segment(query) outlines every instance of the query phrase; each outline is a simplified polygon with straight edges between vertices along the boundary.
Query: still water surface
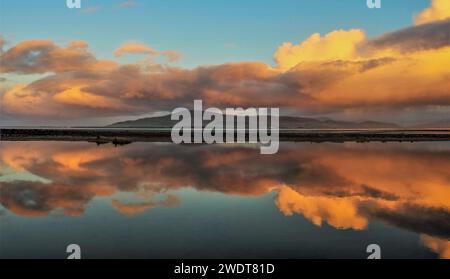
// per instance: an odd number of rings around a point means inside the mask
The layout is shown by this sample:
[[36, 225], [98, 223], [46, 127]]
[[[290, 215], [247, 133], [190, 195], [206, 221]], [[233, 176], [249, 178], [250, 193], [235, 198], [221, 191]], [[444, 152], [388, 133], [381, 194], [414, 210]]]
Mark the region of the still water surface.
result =
[[258, 146], [246, 145], [175, 145], [168, 143], [135, 143], [120, 147], [77, 142], [0, 142], [0, 258], [66, 258], [65, 248], [68, 244], [75, 243], [81, 246], [84, 258], [367, 258], [366, 247], [373, 242], [381, 246], [383, 258], [450, 258], [450, 146], [448, 142], [428, 143], [353, 143], [337, 144], [281, 143], [279, 153], [275, 155], [260, 155]]

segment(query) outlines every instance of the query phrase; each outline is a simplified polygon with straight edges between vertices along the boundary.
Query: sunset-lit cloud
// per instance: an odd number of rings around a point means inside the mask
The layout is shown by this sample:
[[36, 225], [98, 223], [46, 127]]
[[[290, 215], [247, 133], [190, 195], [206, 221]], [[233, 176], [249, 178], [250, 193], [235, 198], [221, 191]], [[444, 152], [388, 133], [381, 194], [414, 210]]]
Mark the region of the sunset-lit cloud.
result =
[[421, 24], [431, 22], [433, 21], [446, 19], [450, 18], [450, 1], [446, 0], [432, 0], [430, 6], [424, 10], [419, 13], [415, 18], [415, 24]]
[[343, 198], [324, 196], [304, 196], [288, 187], [284, 187], [280, 189], [276, 199], [276, 203], [281, 212], [286, 215], [300, 214], [302, 215], [316, 225], [321, 226], [323, 222], [326, 222], [333, 227], [343, 229], [348, 229], [348, 228], [360, 230], [367, 228], [368, 220], [358, 212], [357, 204], [354, 200], [347, 198]]
[[117, 200], [113, 200], [112, 203], [112, 207], [122, 214], [127, 215], [134, 215], [142, 213], [156, 206], [155, 204], [151, 202], [145, 203], [123, 203]]
[[365, 40], [365, 36], [364, 31], [357, 29], [347, 31], [345, 30], [339, 30], [328, 33], [322, 37], [319, 33], [315, 33], [298, 45], [294, 45], [291, 43], [284, 43], [278, 48], [274, 55], [274, 59], [281, 70], [288, 70], [302, 62], [321, 61], [350, 60], [357, 58], [357, 45]]
[[417, 26], [413, 26], [390, 32], [384, 34], [375, 38], [366, 41], [358, 46], [358, 51], [361, 55], [366, 57], [375, 56], [401, 56], [402, 54], [406, 54], [423, 50], [430, 50], [448, 47], [450, 43], [450, 35], [448, 31], [450, 25], [449, 20], [440, 20]]
[[156, 55], [160, 52], [150, 47], [140, 43], [126, 43], [114, 51], [115, 56], [119, 57], [125, 54], [126, 53], [139, 54], [143, 54]]
[[83, 91], [80, 87], [72, 87], [53, 96], [54, 100], [58, 102], [63, 104], [84, 106], [85, 107], [102, 109], [103, 108], [110, 108], [114, 109], [120, 107], [120, 103], [119, 103], [112, 99], [102, 96], [97, 95], [87, 92]]
[[181, 54], [175, 51], [169, 50], [164, 51], [160, 51], [148, 46], [141, 43], [135, 42], [130, 42], [124, 44], [118, 48], [114, 51], [114, 55], [117, 57], [121, 57], [125, 54], [141, 54], [148, 55], [151, 57], [163, 56], [166, 57], [169, 62], [175, 62], [181, 58]]
[[421, 238], [425, 246], [429, 247], [430, 249], [438, 254], [439, 254], [440, 258], [445, 259], [450, 259], [450, 241], [446, 239], [442, 239], [434, 237], [431, 237], [427, 235], [422, 235]]
[[1, 55], [0, 72], [12, 74], [47, 74], [27, 84], [19, 83], [1, 90], [3, 113], [8, 116], [26, 119], [35, 116], [46, 118], [55, 117], [70, 119], [85, 117], [121, 116], [145, 114], [153, 111], [170, 110], [176, 107], [192, 105], [193, 99], [202, 99], [207, 106], [228, 107], [233, 106], [268, 106], [293, 109], [310, 114], [332, 113], [345, 115], [364, 110], [367, 115], [375, 111], [383, 111], [383, 115], [406, 112], [440, 111], [449, 106], [449, 72], [447, 66], [450, 62], [450, 21], [438, 12], [426, 12], [446, 10], [441, 1], [433, 1], [432, 6], [418, 15], [431, 13], [430, 20], [398, 30], [391, 31], [370, 39], [362, 29], [336, 30], [324, 34], [314, 33], [299, 43], [286, 42], [280, 45], [274, 54], [275, 65], [258, 62], [233, 62], [216, 65], [207, 65], [186, 69], [156, 62], [154, 58], [163, 57], [166, 62], [174, 62], [180, 58], [180, 53], [169, 50], [158, 50], [138, 42], [126, 42], [113, 52], [117, 59], [128, 54], [141, 54], [145, 59], [129, 64], [119, 64], [113, 61], [97, 58], [90, 50], [86, 41], [73, 41], [63, 48], [50, 40], [27, 40], [12, 46]]
[[173, 207], [178, 205], [179, 201], [177, 197], [173, 195], [169, 194], [162, 200], [156, 200], [153, 195], [146, 197], [146, 201], [140, 202], [122, 202], [116, 199], [111, 202], [111, 206], [115, 209], [120, 213], [126, 215], [131, 216], [140, 214], [150, 209], [157, 207]]
[[84, 41], [72, 41], [65, 47], [60, 47], [54, 44], [54, 42], [47, 40], [31, 40], [24, 41], [12, 47], [4, 52], [1, 57], [0, 64], [0, 72], [7, 73], [32, 74], [37, 73], [50, 73], [48, 72], [58, 73], [74, 71], [99, 71], [110, 70], [116, 66], [116, 62], [105, 60], [99, 60], [91, 53], [87, 50], [88, 44]]

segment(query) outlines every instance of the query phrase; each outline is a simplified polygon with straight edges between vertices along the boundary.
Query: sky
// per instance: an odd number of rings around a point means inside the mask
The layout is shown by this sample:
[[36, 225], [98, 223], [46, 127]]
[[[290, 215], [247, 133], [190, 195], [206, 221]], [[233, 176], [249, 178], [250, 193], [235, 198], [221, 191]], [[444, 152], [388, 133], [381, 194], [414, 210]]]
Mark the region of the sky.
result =
[[191, 0], [131, 1], [81, 0], [82, 9], [68, 9], [64, 0], [34, 1], [0, 1], [0, 28], [1, 44], [0, 79], [1, 125], [53, 125], [60, 124], [89, 125], [171, 109], [192, 104], [194, 99], [204, 99], [206, 104], [220, 107], [251, 106], [282, 107], [286, 113], [360, 120], [373, 119], [401, 123], [418, 123], [448, 118], [448, 73], [443, 66], [449, 61], [449, 31], [450, 3], [446, 0], [382, 0], [382, 9], [368, 9], [365, 0], [333, 1], [326, 0], [304, 1], [285, 0], [277, 1], [195, 1]]
[[[183, 59], [177, 64], [184, 67], [192, 67], [208, 64], [218, 64], [233, 61], [262, 61], [266, 63], [273, 63], [272, 55], [277, 46], [286, 41], [299, 42], [316, 32], [325, 33], [338, 29], [360, 28], [365, 30], [369, 36], [374, 36], [410, 25], [414, 15], [429, 5], [429, 0], [384, 0], [382, 10], [367, 9], [365, 0], [333, 1], [326, 0], [302, 1], [286, 0], [276, 1], [272, 0], [266, 1], [255, 0], [241, 1], [236, 0], [224, 1], [166, 0], [117, 1], [105, 0], [82, 0], [82, 11], [67, 9], [65, 0], [29, 1], [20, 0], [14, 1], [1, 0], [1, 33], [11, 44], [26, 40], [46, 38], [62, 44], [75, 39], [88, 41], [92, 52], [105, 59], [113, 59], [112, 51], [125, 41], [138, 41], [162, 49], [175, 49], [183, 54]], [[124, 3], [136, 3], [126, 8], [122, 7]]]

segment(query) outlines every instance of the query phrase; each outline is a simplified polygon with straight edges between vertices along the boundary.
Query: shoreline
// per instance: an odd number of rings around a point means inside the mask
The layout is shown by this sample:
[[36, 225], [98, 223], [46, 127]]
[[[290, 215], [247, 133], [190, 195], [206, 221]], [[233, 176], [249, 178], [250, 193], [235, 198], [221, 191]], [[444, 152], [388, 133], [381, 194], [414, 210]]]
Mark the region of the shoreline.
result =
[[[112, 143], [118, 145], [128, 144], [134, 142], [171, 142], [171, 129], [118, 128], [0, 128], [0, 141], [85, 141], [100, 144]], [[279, 134], [279, 142], [286, 142], [394, 142], [444, 141], [450, 141], [450, 129], [420, 129], [416, 130], [412, 129], [405, 130], [397, 129], [361, 129], [357, 130], [333, 129], [280, 129]], [[246, 133], [248, 137], [248, 130]]]

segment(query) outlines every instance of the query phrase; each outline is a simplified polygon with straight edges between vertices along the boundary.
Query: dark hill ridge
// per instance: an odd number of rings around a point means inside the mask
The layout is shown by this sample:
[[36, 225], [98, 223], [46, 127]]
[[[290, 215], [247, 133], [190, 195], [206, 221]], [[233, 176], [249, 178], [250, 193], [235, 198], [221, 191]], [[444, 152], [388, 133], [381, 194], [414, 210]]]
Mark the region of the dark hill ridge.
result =
[[[392, 128], [399, 128], [397, 124], [372, 121], [357, 122], [339, 121], [328, 119], [318, 119], [302, 117], [286, 116], [280, 116], [279, 122], [281, 130], [282, 129], [347, 129]], [[108, 126], [114, 128], [172, 128], [178, 121], [171, 120], [171, 114], [163, 116], [143, 118], [129, 121], [118, 122]], [[209, 121], [203, 121], [203, 125], [209, 124]]]

